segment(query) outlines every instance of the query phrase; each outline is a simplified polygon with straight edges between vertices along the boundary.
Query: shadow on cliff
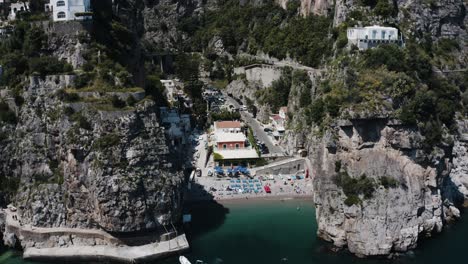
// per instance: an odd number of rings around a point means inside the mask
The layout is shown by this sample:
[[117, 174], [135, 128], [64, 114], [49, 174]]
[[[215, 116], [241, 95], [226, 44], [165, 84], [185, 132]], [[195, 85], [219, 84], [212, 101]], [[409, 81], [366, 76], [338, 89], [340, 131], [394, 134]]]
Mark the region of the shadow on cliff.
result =
[[226, 215], [229, 214], [229, 209], [225, 207], [214, 199], [213, 195], [206, 191], [202, 186], [197, 183], [192, 183], [191, 190], [188, 191], [186, 200], [184, 206], [184, 214], [191, 214], [192, 218], [192, 222], [186, 227], [186, 234], [191, 241], [199, 236], [211, 231], [215, 230], [223, 224], [226, 218]]

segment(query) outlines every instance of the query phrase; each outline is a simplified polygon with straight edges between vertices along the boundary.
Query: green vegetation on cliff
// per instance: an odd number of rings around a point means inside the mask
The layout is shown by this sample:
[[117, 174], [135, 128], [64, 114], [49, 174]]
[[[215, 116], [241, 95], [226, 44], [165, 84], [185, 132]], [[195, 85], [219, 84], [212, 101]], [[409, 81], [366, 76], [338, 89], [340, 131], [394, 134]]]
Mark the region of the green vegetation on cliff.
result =
[[361, 198], [368, 199], [372, 198], [373, 194], [375, 190], [375, 183], [373, 179], [369, 178], [364, 174], [358, 178], [354, 178], [350, 177], [345, 168], [343, 171], [338, 169], [337, 174], [334, 179], [336, 185], [341, 187], [343, 191], [347, 198], [344, 202], [347, 206], [351, 206], [356, 204], [360, 204], [362, 202]]
[[210, 114], [213, 121], [226, 120], [240, 120], [241, 118], [241, 116], [239, 112], [233, 112], [225, 110], [223, 110], [219, 112], [211, 112]]
[[384, 45], [361, 52], [352, 51], [338, 56], [334, 61], [329, 75], [322, 83], [318, 91], [320, 96], [304, 109], [309, 122], [321, 125], [328, 118], [354, 118], [384, 115], [399, 118], [405, 125], [418, 126], [425, 137], [424, 148], [429, 151], [442, 140], [442, 128], [455, 129], [454, 119], [456, 111], [462, 110], [461, 97], [463, 83], [467, 80], [459, 79], [459, 87], [453, 83], [458, 79], [448, 80], [440, 77], [432, 72], [432, 54], [429, 54], [415, 43], [409, 40], [405, 48], [401, 48], [394, 45]]
[[46, 49], [47, 41], [47, 37], [42, 28], [37, 26], [30, 25], [29, 23], [23, 21], [19, 21], [14, 24], [14, 29], [11, 35], [6, 39], [0, 42], [0, 63], [3, 67], [3, 74], [0, 80], [0, 85], [15, 88], [23, 81], [25, 76], [35, 74], [42, 76], [53, 74], [58, 74], [72, 72], [73, 68], [67, 62], [59, 60], [55, 57], [51, 57], [50, 52]]
[[182, 47], [186, 51], [204, 51], [213, 39], [220, 38], [226, 50], [232, 54], [237, 54], [238, 50], [255, 54], [260, 50], [279, 59], [285, 59], [288, 55], [306, 65], [316, 67], [321, 64], [322, 60], [331, 54], [331, 42], [328, 38], [328, 34], [332, 20], [326, 17], [310, 15], [306, 18], [296, 15], [297, 9], [292, 8], [284, 10], [272, 1], [259, 5], [246, 4], [241, 6], [237, 0], [228, 0], [222, 2], [217, 10], [210, 10], [200, 17], [194, 16], [182, 18], [178, 27], [190, 35], [192, 40]]
[[360, 177], [354, 178], [349, 175], [346, 169], [346, 167], [342, 166], [341, 160], [335, 163], [335, 170], [336, 174], [333, 179], [334, 183], [338, 186], [342, 188], [343, 192], [346, 196], [345, 205], [350, 206], [360, 204], [362, 203], [362, 199], [368, 199], [372, 198], [376, 188], [380, 185], [387, 189], [392, 188], [396, 188], [400, 186], [400, 182], [396, 179], [390, 176], [384, 176], [380, 177], [377, 181], [372, 178], [370, 178], [363, 174]]
[[[297, 96], [300, 98], [299, 101], [300, 106], [303, 107], [308, 106], [311, 102], [311, 95], [310, 91], [312, 86], [310, 79], [305, 71], [299, 70], [293, 70], [290, 68], [284, 68], [281, 77], [277, 80], [273, 81], [272, 85], [266, 89], [258, 90], [256, 94], [262, 104], [268, 105], [273, 113], [277, 113], [280, 107], [289, 105], [288, 104], [290, 96]], [[300, 88], [300, 94], [290, 94], [293, 86]]]

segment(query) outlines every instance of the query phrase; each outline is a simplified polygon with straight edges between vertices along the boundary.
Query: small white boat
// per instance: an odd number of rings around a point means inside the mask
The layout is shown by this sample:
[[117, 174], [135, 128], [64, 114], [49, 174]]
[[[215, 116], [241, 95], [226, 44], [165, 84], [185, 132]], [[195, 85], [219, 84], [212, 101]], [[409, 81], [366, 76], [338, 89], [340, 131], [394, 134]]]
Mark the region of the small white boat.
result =
[[180, 256], [179, 259], [180, 264], [191, 264], [191, 263], [186, 257], [182, 256]]

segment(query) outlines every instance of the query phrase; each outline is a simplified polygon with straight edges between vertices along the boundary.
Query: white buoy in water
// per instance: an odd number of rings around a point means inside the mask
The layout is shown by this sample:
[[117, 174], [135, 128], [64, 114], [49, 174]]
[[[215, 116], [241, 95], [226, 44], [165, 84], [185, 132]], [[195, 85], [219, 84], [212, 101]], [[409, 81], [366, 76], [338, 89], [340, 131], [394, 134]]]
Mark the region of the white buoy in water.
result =
[[191, 264], [191, 263], [186, 257], [182, 256], [180, 256], [179, 259], [180, 264]]

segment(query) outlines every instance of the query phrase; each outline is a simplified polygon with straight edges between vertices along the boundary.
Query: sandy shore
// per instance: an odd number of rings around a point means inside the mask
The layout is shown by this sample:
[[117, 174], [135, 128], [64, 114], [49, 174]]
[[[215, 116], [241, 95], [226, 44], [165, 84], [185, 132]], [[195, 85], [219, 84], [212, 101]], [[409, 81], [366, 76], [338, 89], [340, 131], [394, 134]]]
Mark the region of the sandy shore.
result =
[[276, 201], [280, 202], [285, 201], [292, 201], [290, 200], [299, 201], [308, 201], [313, 202], [313, 196], [311, 195], [297, 196], [292, 196], [294, 197], [288, 196], [275, 195], [271, 196], [262, 196], [250, 198], [242, 198], [238, 197], [230, 199], [223, 199], [217, 200], [215, 201], [221, 204], [242, 204], [249, 203], [253, 201], [258, 202], [263, 202], [263, 201], [267, 202]]
[[[196, 178], [194, 183], [191, 184], [191, 189], [189, 190], [187, 199], [189, 202], [206, 201], [214, 200], [220, 202], [247, 202], [250, 200], [290, 200], [294, 199], [313, 200], [312, 179], [300, 179], [292, 180], [287, 176], [276, 176], [272, 179], [262, 180], [258, 178], [250, 179], [244, 178], [236, 179], [224, 178], [204, 177]], [[244, 181], [253, 180], [246, 185], [253, 186], [257, 192], [247, 192], [243, 189]], [[272, 193], [266, 193], [264, 189], [265, 184], [270, 187]], [[241, 183], [237, 183], [240, 179]], [[236, 187], [240, 185], [242, 187]]]

